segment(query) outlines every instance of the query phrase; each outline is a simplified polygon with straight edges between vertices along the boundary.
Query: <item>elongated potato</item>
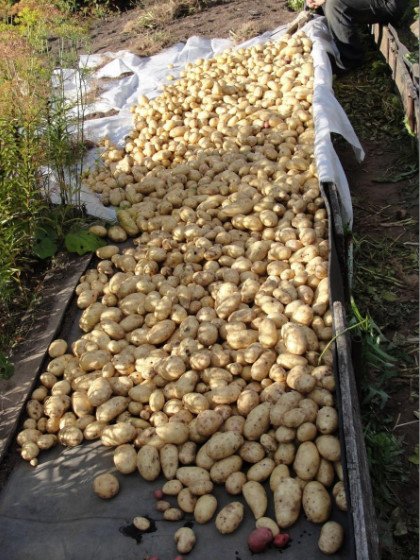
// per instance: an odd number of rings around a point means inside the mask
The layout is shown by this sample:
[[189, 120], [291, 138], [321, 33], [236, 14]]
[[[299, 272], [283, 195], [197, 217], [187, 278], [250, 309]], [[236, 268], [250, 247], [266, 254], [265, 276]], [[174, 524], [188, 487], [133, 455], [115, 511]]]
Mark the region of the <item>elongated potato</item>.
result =
[[159, 453], [157, 449], [149, 445], [146, 445], [140, 449], [137, 455], [137, 467], [140, 474], [145, 480], [149, 481], [153, 481], [159, 476], [161, 468], [159, 457]]
[[237, 455], [232, 455], [214, 463], [210, 470], [210, 477], [213, 482], [217, 484], [221, 484], [225, 483], [229, 476], [235, 472], [240, 471], [242, 466], [242, 458]]
[[267, 431], [270, 423], [270, 403], [261, 403], [251, 410], [246, 419], [243, 432], [246, 439], [251, 440], [257, 440], [263, 433]]
[[315, 481], [312, 481], [307, 483], [303, 491], [302, 500], [302, 504], [306, 517], [307, 515], [308, 520], [314, 523], [322, 523], [329, 519], [331, 508], [331, 499], [325, 487], [319, 482]]
[[245, 483], [242, 488], [242, 493], [255, 518], [258, 519], [264, 516], [267, 508], [267, 498], [266, 493], [263, 486], [259, 483], [251, 480]]
[[159, 438], [166, 443], [171, 443], [177, 445], [183, 444], [187, 441], [189, 434], [189, 428], [186, 424], [179, 422], [171, 422], [161, 425], [156, 428], [156, 433]]
[[278, 525], [281, 529], [289, 527], [295, 523], [299, 516], [301, 507], [302, 492], [299, 483], [292, 478], [283, 478], [278, 484], [274, 492], [275, 517]]
[[343, 543], [344, 537], [344, 531], [342, 526], [338, 523], [334, 521], [328, 521], [322, 526], [320, 536], [318, 541], [318, 545], [320, 549], [323, 553], [328, 555], [336, 553], [341, 547]]
[[312, 441], [308, 441], [301, 444], [298, 448], [293, 466], [296, 473], [302, 480], [312, 480], [316, 475], [318, 471], [320, 463], [320, 455], [316, 446]]
[[196, 522], [202, 524], [206, 523], [211, 520], [217, 508], [217, 499], [212, 495], [205, 494], [207, 495], [200, 496], [197, 501], [194, 510], [194, 518]]
[[170, 480], [174, 478], [176, 474], [178, 467], [178, 448], [173, 444], [168, 443], [163, 446], [159, 451], [160, 457], [160, 462], [163, 473], [166, 479]]

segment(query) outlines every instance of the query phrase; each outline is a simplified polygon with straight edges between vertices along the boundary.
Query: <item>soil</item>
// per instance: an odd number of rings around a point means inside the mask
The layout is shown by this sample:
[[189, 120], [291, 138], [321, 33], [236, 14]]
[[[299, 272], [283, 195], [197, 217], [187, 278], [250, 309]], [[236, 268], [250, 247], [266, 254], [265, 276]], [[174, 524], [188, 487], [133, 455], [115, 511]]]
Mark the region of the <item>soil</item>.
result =
[[[191, 36], [196, 35], [213, 38], [220, 38], [229, 37], [230, 32], [237, 33], [243, 25], [251, 21], [254, 25], [255, 35], [276, 27], [292, 20], [296, 14], [287, 8], [287, 2], [283, 0], [236, 0], [222, 2], [187, 16], [172, 19], [164, 25], [165, 43], [167, 45], [187, 40]], [[153, 31], [138, 26], [139, 18], [146, 13], [147, 9], [141, 7], [109, 16], [92, 24], [90, 34], [92, 53], [127, 49], [136, 54], [144, 54], [144, 41], [145, 35], [150, 35], [152, 39], [158, 43], [157, 48], [147, 49], [147, 55], [159, 49], [161, 38], [153, 36]], [[159, 30], [162, 26], [158, 22], [155, 28]]]

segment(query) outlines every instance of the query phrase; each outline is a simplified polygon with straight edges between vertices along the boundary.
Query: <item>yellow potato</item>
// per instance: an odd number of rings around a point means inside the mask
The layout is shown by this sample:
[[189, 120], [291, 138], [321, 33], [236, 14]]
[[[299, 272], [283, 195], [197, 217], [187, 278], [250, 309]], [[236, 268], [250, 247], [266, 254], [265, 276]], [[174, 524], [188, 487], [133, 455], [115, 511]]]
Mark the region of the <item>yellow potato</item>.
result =
[[251, 480], [243, 485], [242, 489], [242, 493], [256, 520], [263, 517], [266, 511], [267, 507], [267, 498], [266, 493], [263, 486], [258, 482]]
[[241, 523], [243, 519], [244, 513], [244, 507], [242, 503], [238, 502], [231, 502], [223, 508], [218, 514], [215, 521], [216, 527], [218, 531], [222, 534], [229, 534], [234, 532], [238, 528]]
[[301, 507], [302, 492], [299, 483], [292, 478], [283, 478], [278, 484], [274, 492], [274, 501], [276, 521], [280, 529], [289, 527], [295, 523], [299, 516]]
[[137, 467], [137, 453], [133, 446], [129, 444], [123, 444], [116, 447], [113, 457], [115, 468], [120, 472], [124, 474], [129, 474], [135, 471]]
[[145, 480], [149, 481], [153, 481], [159, 476], [161, 468], [159, 457], [159, 453], [157, 449], [150, 445], [146, 445], [140, 449], [137, 455], [137, 468], [140, 474]]
[[319, 482], [315, 481], [312, 481], [307, 483], [303, 490], [302, 499], [302, 504], [305, 514], [309, 521], [316, 523], [322, 523], [328, 520], [331, 510], [331, 499], [325, 487]]
[[115, 496], [119, 491], [119, 482], [117, 478], [113, 475], [108, 473], [97, 476], [93, 482], [93, 490], [97, 496], [103, 499], [109, 499]]
[[216, 511], [217, 507], [217, 499], [212, 495], [204, 495], [199, 497], [196, 503], [194, 510], [194, 518], [196, 522], [202, 524], [206, 523], [210, 521]]
[[341, 547], [343, 543], [344, 537], [344, 531], [341, 525], [334, 521], [328, 521], [322, 526], [320, 536], [318, 541], [318, 545], [320, 549], [323, 553], [328, 555], [336, 553]]

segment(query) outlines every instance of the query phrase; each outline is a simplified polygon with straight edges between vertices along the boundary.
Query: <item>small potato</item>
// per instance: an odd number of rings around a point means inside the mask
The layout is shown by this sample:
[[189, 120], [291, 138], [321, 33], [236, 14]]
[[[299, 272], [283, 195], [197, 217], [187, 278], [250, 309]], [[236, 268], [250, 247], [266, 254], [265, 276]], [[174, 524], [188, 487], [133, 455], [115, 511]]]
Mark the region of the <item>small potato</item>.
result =
[[316, 438], [318, 432], [316, 427], [314, 423], [309, 422], [305, 422], [298, 427], [296, 434], [296, 438], [299, 442], [312, 441]]
[[256, 481], [261, 482], [267, 479], [271, 474], [275, 466], [275, 461], [267, 457], [252, 466], [247, 472], [247, 476], [248, 480]]
[[178, 480], [174, 479], [175, 480], [170, 480], [163, 485], [162, 489], [163, 493], [167, 495], [174, 496], [178, 495], [179, 493], [183, 488], [183, 487], [182, 483]]
[[135, 471], [137, 467], [137, 453], [133, 446], [129, 444], [123, 444], [116, 447], [113, 457], [114, 465], [118, 471], [124, 474], [129, 474]]
[[347, 511], [348, 507], [347, 504], [347, 500], [345, 488], [344, 483], [343, 481], [339, 481], [334, 485], [333, 490], [332, 492], [336, 503], [338, 508], [343, 511]]
[[270, 487], [273, 492], [274, 492], [277, 487], [279, 483], [283, 478], [287, 478], [290, 477], [290, 472], [288, 466], [284, 464], [278, 464], [273, 470], [270, 476]]
[[31, 461], [35, 459], [39, 454], [40, 450], [36, 443], [30, 442], [28, 442], [23, 444], [21, 451], [21, 456], [23, 459], [27, 461]]
[[247, 462], [252, 464], [257, 463], [262, 460], [265, 456], [265, 451], [262, 445], [258, 442], [254, 442], [246, 441], [239, 450], [239, 454], [242, 459]]
[[133, 519], [133, 524], [138, 530], [142, 531], [146, 531], [150, 528], [151, 524], [149, 520], [146, 517], [138, 516]]
[[244, 513], [244, 507], [242, 503], [238, 502], [231, 502], [223, 508], [218, 514], [215, 521], [216, 527], [221, 534], [229, 534], [234, 532], [238, 528], [241, 523], [243, 519]]
[[51, 434], [43, 434], [37, 439], [36, 443], [40, 450], [46, 450], [52, 448], [57, 442], [57, 438], [55, 435]]
[[217, 499], [212, 495], [204, 495], [199, 497], [196, 503], [194, 510], [194, 518], [197, 523], [203, 524], [208, 522], [213, 516], [217, 508]]
[[62, 339], [55, 339], [50, 345], [48, 349], [49, 357], [54, 358], [61, 356], [65, 354], [68, 346], [66, 341]]
[[320, 408], [317, 414], [316, 422], [316, 426], [319, 432], [324, 435], [332, 434], [337, 430], [338, 426], [338, 415], [336, 409], [329, 406], [325, 406]]
[[202, 481], [210, 481], [210, 476], [207, 470], [199, 467], [193, 467], [188, 466], [186, 467], [180, 467], [176, 472], [176, 478], [181, 481], [182, 484], [189, 487], [193, 485], [197, 484]]
[[318, 545], [321, 551], [325, 554], [333, 554], [337, 552], [341, 547], [343, 543], [344, 537], [344, 531], [342, 526], [338, 523], [334, 521], [328, 521], [322, 526], [320, 536], [318, 541]]
[[298, 518], [300, 513], [302, 493], [299, 483], [294, 478], [284, 478], [279, 483], [274, 493], [274, 498], [275, 514], [277, 523], [280, 528], [286, 528], [294, 524]]
[[217, 484], [221, 484], [225, 483], [228, 477], [235, 472], [239, 472], [242, 466], [242, 458], [236, 455], [231, 456], [216, 462], [211, 468], [210, 473], [210, 477], [213, 482]]
[[93, 490], [97, 496], [103, 499], [109, 499], [115, 496], [119, 491], [119, 482], [117, 478], [113, 475], [109, 473], [105, 473], [96, 477], [93, 482]]
[[237, 495], [241, 493], [243, 486], [247, 481], [246, 475], [242, 472], [235, 472], [230, 474], [225, 483], [225, 488], [228, 493], [233, 495]]
[[197, 500], [197, 499], [191, 492], [188, 488], [184, 488], [177, 494], [177, 501], [179, 508], [183, 511], [187, 513], [192, 513], [194, 510]]
[[242, 493], [247, 503], [254, 515], [255, 519], [259, 519], [259, 518], [264, 516], [267, 508], [267, 498], [266, 493], [263, 486], [258, 482], [252, 480], [245, 483], [242, 489]]
[[176, 531], [174, 537], [177, 549], [180, 554], [186, 554], [190, 552], [194, 547], [196, 542], [196, 538], [194, 533], [192, 529], [188, 527], [182, 527]]
[[60, 430], [58, 434], [58, 438], [61, 444], [68, 447], [74, 447], [80, 444], [83, 440], [83, 432], [79, 429], [74, 426], [67, 426]]
[[322, 435], [317, 438], [315, 442], [317, 448], [320, 456], [332, 462], [339, 461], [341, 454], [340, 443], [337, 437], [330, 435]]
[[274, 537], [280, 533], [280, 530], [278, 526], [274, 520], [270, 518], [266, 517], [261, 517], [257, 519], [256, 523], [256, 527], [259, 528], [268, 528], [271, 532]]
[[178, 508], [170, 507], [166, 509], [165, 508], [163, 515], [164, 519], [168, 521], [178, 521], [182, 519], [184, 515], [184, 513]]
[[42, 432], [36, 429], [30, 428], [26, 428], [28, 429], [23, 430], [18, 434], [17, 439], [17, 443], [21, 446], [22, 446], [26, 443], [36, 443], [39, 437], [40, 438], [42, 434]]
[[306, 517], [307, 515], [308, 520], [314, 523], [323, 523], [328, 519], [331, 511], [331, 499], [325, 487], [319, 482], [315, 481], [312, 481], [307, 483], [303, 490], [302, 500], [302, 504]]

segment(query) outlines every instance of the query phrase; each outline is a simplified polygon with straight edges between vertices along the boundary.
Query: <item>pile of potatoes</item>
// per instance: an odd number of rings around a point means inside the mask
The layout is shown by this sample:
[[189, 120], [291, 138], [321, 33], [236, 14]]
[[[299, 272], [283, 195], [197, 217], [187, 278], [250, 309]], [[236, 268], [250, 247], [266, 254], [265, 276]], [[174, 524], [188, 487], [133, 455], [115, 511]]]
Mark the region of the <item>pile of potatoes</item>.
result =
[[[144, 480], [153, 481], [162, 473], [167, 480], [162, 489], [163, 496], [174, 496], [178, 508], [163, 498], [156, 503], [165, 520], [178, 520], [190, 512], [200, 525], [214, 519], [220, 534], [232, 533], [241, 523], [246, 508], [237, 498], [219, 511], [212, 487], [223, 484], [229, 496], [242, 496], [256, 520], [256, 528], [269, 529], [273, 537], [296, 522], [302, 509], [311, 522], [323, 525], [318, 545], [327, 555], [339, 550], [343, 540], [343, 527], [329, 520], [333, 500], [342, 511], [347, 509], [340, 455], [331, 350], [332, 324], [328, 290], [328, 222], [313, 159], [314, 128], [312, 115], [313, 73], [311, 42], [302, 32], [276, 42], [228, 52], [188, 66], [178, 82], [166, 87], [160, 96], [150, 101], [143, 96], [134, 110], [135, 128], [122, 151], [109, 146], [105, 154], [105, 167], [86, 178], [86, 182], [106, 203], [118, 206], [119, 224], [107, 230], [95, 225], [92, 230], [117, 242], [133, 237], [130, 247], [107, 245], [97, 250], [98, 265], [82, 276], [76, 290], [82, 336], [69, 347], [65, 340], [54, 340], [49, 349], [50, 361], [27, 405], [28, 418], [17, 438], [23, 458], [36, 465], [39, 452], [60, 443], [68, 447], [97, 439], [114, 450], [115, 470], [126, 475], [137, 470]], [[104, 499], [119, 493], [119, 479], [109, 473], [96, 478], [93, 490]], [[195, 545], [195, 536], [175, 534], [178, 550], [185, 554]], [[275, 520], [265, 516], [269, 500], [274, 499]]]

